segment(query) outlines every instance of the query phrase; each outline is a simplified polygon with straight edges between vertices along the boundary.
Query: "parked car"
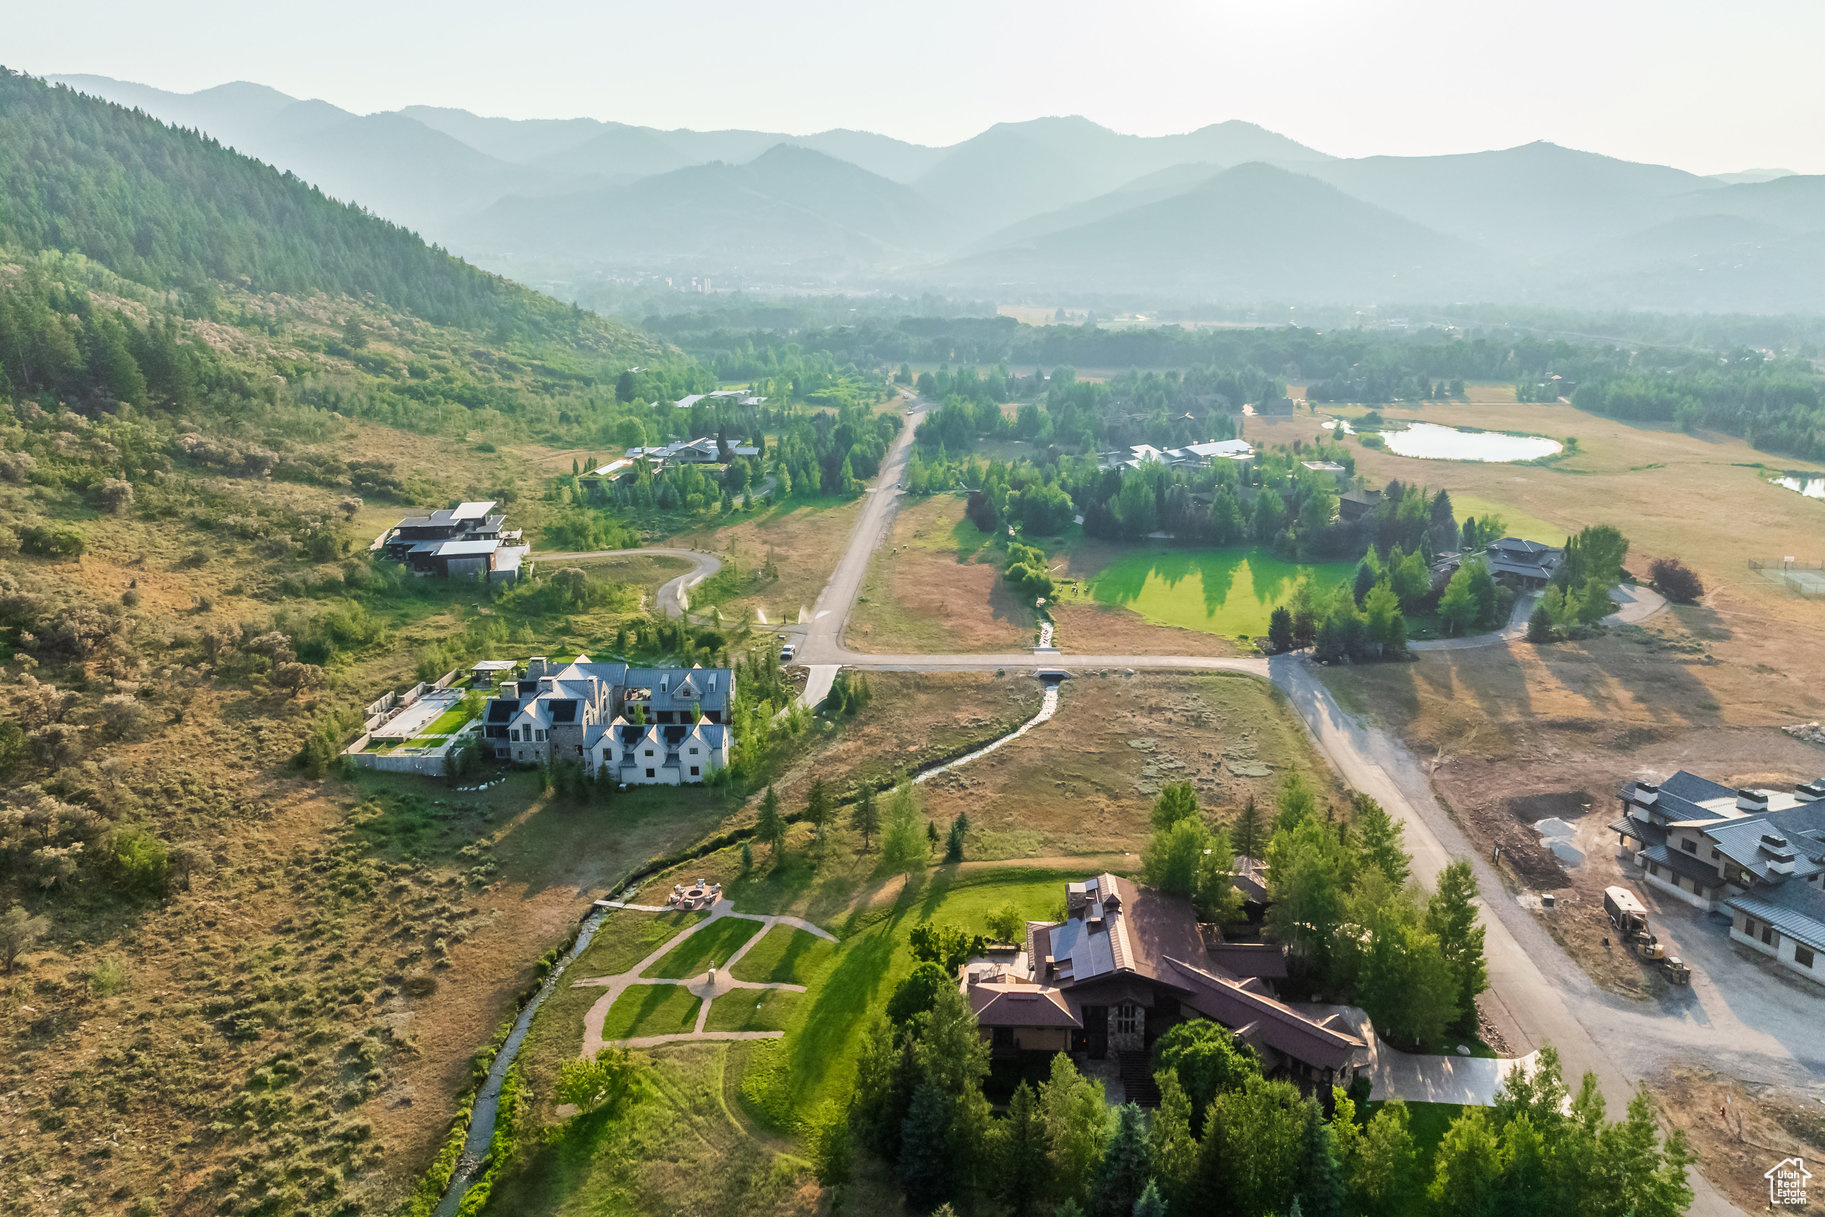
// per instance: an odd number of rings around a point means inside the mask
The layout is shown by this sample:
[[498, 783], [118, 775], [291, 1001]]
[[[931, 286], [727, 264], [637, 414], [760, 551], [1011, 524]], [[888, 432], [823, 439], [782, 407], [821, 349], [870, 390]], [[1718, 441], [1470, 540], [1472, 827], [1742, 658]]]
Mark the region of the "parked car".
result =
[[780, 661], [783, 663], [788, 663], [792, 661], [795, 653], [795, 647], [789, 643], [782, 646], [780, 654]]

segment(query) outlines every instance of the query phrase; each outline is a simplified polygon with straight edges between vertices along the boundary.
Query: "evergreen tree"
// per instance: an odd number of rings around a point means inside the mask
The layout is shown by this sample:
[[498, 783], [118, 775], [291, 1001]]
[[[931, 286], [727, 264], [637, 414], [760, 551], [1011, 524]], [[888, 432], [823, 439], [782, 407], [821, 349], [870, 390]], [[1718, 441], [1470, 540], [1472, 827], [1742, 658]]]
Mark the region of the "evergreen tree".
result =
[[960, 812], [953, 822], [947, 835], [944, 859], [948, 863], [961, 863], [964, 859], [965, 835], [968, 819]]
[[851, 827], [861, 836], [861, 853], [869, 850], [871, 838], [880, 830], [880, 815], [874, 791], [871, 787], [864, 787], [851, 809], [850, 818]]
[[1475, 1025], [1475, 997], [1487, 987], [1487, 972], [1484, 953], [1485, 929], [1478, 922], [1476, 881], [1470, 862], [1460, 859], [1449, 864], [1440, 875], [1436, 892], [1427, 905], [1427, 927], [1437, 936], [1440, 949], [1453, 977], [1458, 1014], [1457, 1025], [1467, 1030]]
[[886, 1015], [879, 1015], [864, 1029], [850, 1109], [850, 1123], [857, 1140], [877, 1156], [892, 1162], [898, 1158], [903, 1125], [911, 1099], [914, 1070], [911, 1036], [900, 1037]]
[[1149, 1180], [1145, 1188], [1131, 1210], [1132, 1217], [1167, 1217], [1169, 1210], [1167, 1202], [1163, 1199], [1161, 1191], [1153, 1180]]
[[820, 837], [833, 809], [833, 803], [827, 786], [822, 777], [813, 780], [808, 793], [806, 807], [806, 817]]
[[780, 809], [780, 801], [773, 786], [769, 785], [764, 795], [754, 832], [755, 839], [768, 846], [773, 861], [777, 864], [782, 856], [786, 839], [787, 827]]
[[1270, 650], [1276, 653], [1284, 653], [1294, 648], [1294, 623], [1292, 615], [1285, 606], [1276, 606], [1270, 615], [1268, 637]]
[[900, 1178], [909, 1205], [918, 1209], [930, 1209], [947, 1200], [952, 1193], [952, 1177], [945, 1097], [931, 1082], [921, 1082], [915, 1089], [901, 1128], [899, 1162]]
[[998, 1122], [998, 1148], [995, 1177], [997, 1194], [1017, 1217], [1030, 1211], [1035, 1202], [1051, 1192], [1045, 1132], [1036, 1094], [1032, 1086], [1023, 1080], [1016, 1088], [1011, 1098], [1007, 1117]]
[[1256, 796], [1251, 792], [1247, 797], [1237, 819], [1232, 835], [1235, 852], [1239, 855], [1260, 860], [1264, 849], [1263, 828]]
[[1526, 634], [1526, 640], [1531, 643], [1542, 644], [1551, 642], [1554, 634], [1554, 625], [1552, 616], [1546, 604], [1542, 601], [1536, 605], [1529, 616]]
[[1298, 1201], [1307, 1217], [1343, 1217], [1345, 1196], [1343, 1172], [1333, 1131], [1324, 1119], [1316, 1102], [1308, 1100], [1306, 1121], [1301, 1144]]
[[1146, 1121], [1139, 1107], [1130, 1101], [1117, 1109], [1115, 1127], [1097, 1169], [1092, 1192], [1092, 1212], [1105, 1217], [1128, 1217], [1149, 1181], [1150, 1170]]

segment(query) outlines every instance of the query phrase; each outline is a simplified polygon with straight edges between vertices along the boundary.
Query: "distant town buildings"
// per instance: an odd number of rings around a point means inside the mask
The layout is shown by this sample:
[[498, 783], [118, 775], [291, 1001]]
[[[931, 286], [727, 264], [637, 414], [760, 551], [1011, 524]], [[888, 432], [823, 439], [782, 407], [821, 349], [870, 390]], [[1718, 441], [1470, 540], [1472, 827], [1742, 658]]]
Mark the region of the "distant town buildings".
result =
[[426, 576], [517, 580], [528, 546], [513, 544], [521, 538], [520, 530], [504, 530], [504, 516], [494, 512], [495, 501], [463, 502], [456, 506], [402, 519], [377, 542], [382, 556], [402, 562], [415, 575]]

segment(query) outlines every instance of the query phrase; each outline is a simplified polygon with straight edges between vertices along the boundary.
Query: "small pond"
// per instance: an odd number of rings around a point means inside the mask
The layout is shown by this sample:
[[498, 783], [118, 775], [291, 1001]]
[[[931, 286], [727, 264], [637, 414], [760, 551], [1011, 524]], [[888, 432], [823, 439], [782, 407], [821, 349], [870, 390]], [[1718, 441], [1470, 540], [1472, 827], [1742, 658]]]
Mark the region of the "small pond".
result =
[[1468, 431], [1438, 424], [1415, 422], [1404, 429], [1382, 431], [1388, 449], [1400, 455], [1425, 459], [1461, 460], [1494, 463], [1522, 462], [1553, 455], [1563, 450], [1560, 441], [1538, 436], [1520, 436], [1488, 431]]
[[1775, 484], [1799, 493], [1808, 498], [1825, 499], [1825, 476], [1811, 475], [1789, 475], [1773, 479]]

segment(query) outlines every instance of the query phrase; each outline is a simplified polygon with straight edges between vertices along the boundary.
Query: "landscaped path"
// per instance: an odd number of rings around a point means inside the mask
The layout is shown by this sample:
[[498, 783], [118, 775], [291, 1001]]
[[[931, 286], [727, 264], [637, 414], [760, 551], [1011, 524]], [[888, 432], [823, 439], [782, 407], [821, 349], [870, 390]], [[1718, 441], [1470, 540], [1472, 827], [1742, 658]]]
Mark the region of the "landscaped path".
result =
[[[713, 904], [710, 917], [678, 933], [625, 972], [605, 977], [583, 978], [573, 982], [574, 987], [602, 987], [607, 991], [587, 1011], [582, 1055], [590, 1058], [606, 1046], [648, 1047], [675, 1042], [766, 1039], [783, 1037], [783, 1031], [726, 1032], [705, 1030], [712, 1001], [731, 992], [773, 989], [804, 993], [804, 985], [735, 980], [730, 973], [738, 962], [775, 926], [785, 925], [834, 943], [834, 936], [809, 921], [794, 916], [735, 913], [732, 902], [724, 898]], [[637, 986], [679, 986], [701, 999], [693, 1031], [605, 1041], [602, 1033], [609, 1009], [621, 994]], [[652, 978], [641, 975], [689, 938], [726, 917], [761, 923], [761, 928], [720, 965], [690, 978]], [[598, 908], [660, 913], [677, 911], [663, 906], [643, 905], [611, 900], [598, 902]]]

